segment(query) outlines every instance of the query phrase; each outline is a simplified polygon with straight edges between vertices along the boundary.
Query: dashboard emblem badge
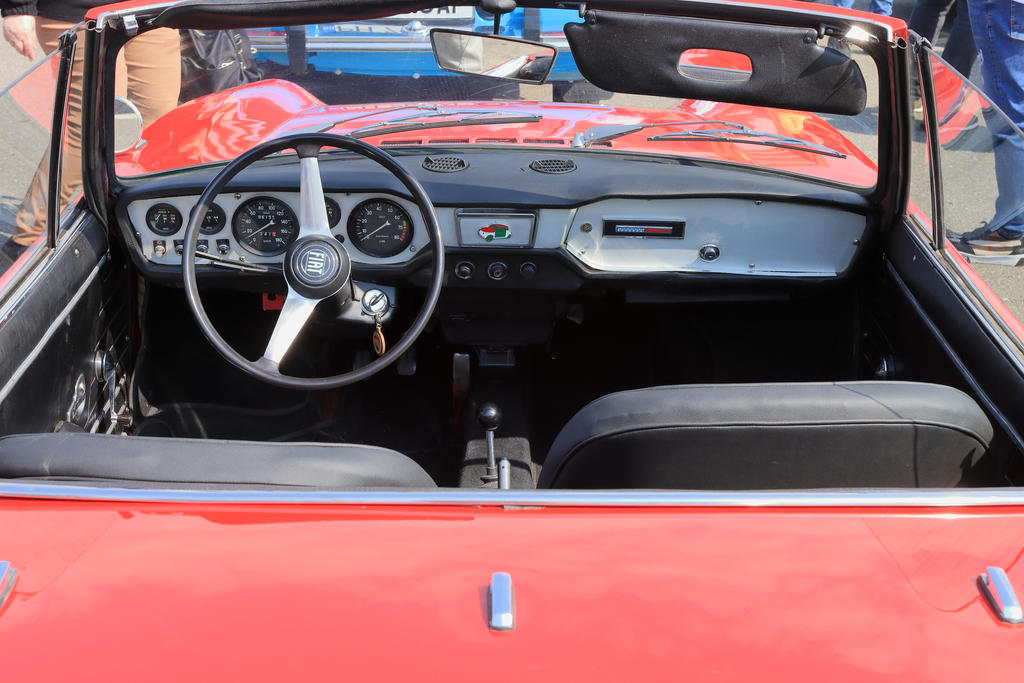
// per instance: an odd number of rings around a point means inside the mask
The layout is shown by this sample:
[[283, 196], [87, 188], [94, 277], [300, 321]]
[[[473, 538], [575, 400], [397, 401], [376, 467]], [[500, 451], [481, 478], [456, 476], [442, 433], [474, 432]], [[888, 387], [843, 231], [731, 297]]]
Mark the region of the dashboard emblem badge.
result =
[[493, 223], [478, 230], [478, 235], [487, 242], [491, 242], [495, 240], [507, 239], [511, 239], [511, 231], [508, 225]]
[[314, 278], [323, 277], [326, 267], [328, 255], [324, 249], [310, 249], [304, 256], [302, 267], [305, 274]]
[[338, 256], [329, 246], [317, 241], [313, 241], [299, 247], [291, 258], [292, 268], [300, 281], [311, 286], [319, 286], [331, 281], [338, 273], [340, 264]]

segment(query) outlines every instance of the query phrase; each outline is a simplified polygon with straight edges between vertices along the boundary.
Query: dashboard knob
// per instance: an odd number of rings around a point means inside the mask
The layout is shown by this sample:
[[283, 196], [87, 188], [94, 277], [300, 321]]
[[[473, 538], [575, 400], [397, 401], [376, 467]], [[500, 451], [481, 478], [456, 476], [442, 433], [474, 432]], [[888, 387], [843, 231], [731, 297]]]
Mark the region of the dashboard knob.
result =
[[475, 272], [475, 267], [473, 263], [469, 261], [460, 261], [455, 267], [455, 274], [459, 279], [467, 280], [471, 278]]
[[520, 267], [520, 275], [525, 279], [532, 279], [537, 273], [537, 267], [535, 263], [528, 261], [523, 263]]
[[503, 280], [508, 274], [508, 268], [505, 263], [496, 261], [490, 264], [487, 271], [488, 276], [493, 280], [498, 281]]
[[698, 256], [705, 261], [713, 261], [718, 259], [720, 255], [720, 250], [718, 246], [713, 244], [706, 244], [699, 248]]

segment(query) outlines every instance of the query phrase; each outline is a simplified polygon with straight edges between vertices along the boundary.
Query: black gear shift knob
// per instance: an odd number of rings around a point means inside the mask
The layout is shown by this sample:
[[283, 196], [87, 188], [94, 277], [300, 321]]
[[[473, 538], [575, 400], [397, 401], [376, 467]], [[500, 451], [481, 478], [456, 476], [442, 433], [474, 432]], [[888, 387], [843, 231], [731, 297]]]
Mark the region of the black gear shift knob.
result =
[[487, 402], [480, 406], [477, 416], [477, 420], [481, 427], [487, 431], [491, 432], [497, 429], [501, 424], [501, 412], [497, 405], [491, 402]]

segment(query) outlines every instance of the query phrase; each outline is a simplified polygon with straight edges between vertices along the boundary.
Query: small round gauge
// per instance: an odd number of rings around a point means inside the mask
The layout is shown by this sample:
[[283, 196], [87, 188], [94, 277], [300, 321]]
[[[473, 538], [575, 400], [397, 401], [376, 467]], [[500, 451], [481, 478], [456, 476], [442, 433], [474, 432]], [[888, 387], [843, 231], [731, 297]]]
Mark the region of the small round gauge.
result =
[[162, 236], [169, 236], [174, 234], [182, 227], [182, 214], [173, 206], [166, 203], [159, 203], [150, 207], [146, 214], [146, 225], [155, 233]]
[[224, 210], [217, 204], [215, 203], [210, 205], [200, 227], [200, 232], [205, 235], [212, 235], [220, 232], [226, 224], [226, 216]]
[[294, 212], [282, 201], [269, 197], [256, 197], [246, 201], [238, 207], [233, 217], [233, 233], [244, 248], [261, 255], [274, 255], [283, 253], [298, 236], [299, 224]]
[[413, 234], [413, 224], [407, 212], [395, 202], [384, 199], [371, 199], [356, 206], [348, 219], [348, 236], [359, 250], [369, 255], [379, 257], [388, 257], [396, 255], [402, 251], [410, 244]]
[[326, 208], [328, 217], [328, 222], [329, 228], [333, 229], [340, 222], [341, 212], [339, 205], [332, 199], [328, 197], [325, 197]]

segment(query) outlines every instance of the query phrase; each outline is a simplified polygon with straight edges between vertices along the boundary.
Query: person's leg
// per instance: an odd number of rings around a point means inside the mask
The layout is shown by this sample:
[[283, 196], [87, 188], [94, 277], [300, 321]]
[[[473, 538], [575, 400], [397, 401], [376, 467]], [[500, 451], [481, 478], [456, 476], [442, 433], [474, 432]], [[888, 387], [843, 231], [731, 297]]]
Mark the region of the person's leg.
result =
[[970, 22], [970, 18], [966, 0], [956, 0], [956, 14], [945, 46], [942, 53], [942, 58], [965, 77], [969, 77], [978, 56], [978, 50], [975, 44]]
[[938, 36], [939, 30], [949, 9], [953, 5], [953, 0], [918, 0], [908, 23], [909, 29], [917, 33], [930, 42], [934, 43]]
[[[81, 185], [81, 110], [82, 94], [81, 79], [84, 50], [84, 35], [80, 35], [73, 65], [72, 77], [69, 83], [69, 93], [66, 120], [66, 130], [61, 177], [61, 207], [65, 206]], [[20, 246], [25, 247], [34, 243], [45, 230], [46, 221], [49, 169], [49, 152], [46, 152], [38, 167], [15, 218], [15, 226], [11, 241]], [[37, 17], [36, 22], [37, 37], [46, 55], [57, 49], [59, 37], [75, 24]]]
[[177, 106], [180, 89], [181, 64], [179, 31], [172, 29], [157, 29], [134, 38], [126, 44], [122, 51], [127, 79], [126, 84], [127, 98], [137, 106], [143, 117], [143, 125], [147, 126]]
[[[981, 52], [985, 95], [1019, 127], [1024, 127], [1024, 4], [1011, 0], [968, 0], [971, 24], [975, 41]], [[992, 110], [985, 114], [993, 141], [998, 193], [991, 229], [1004, 239], [1019, 239], [1024, 231], [1024, 182], [1024, 139], [1010, 127], [1005, 125]]]
[[836, 7], [847, 8], [852, 8], [855, 0], [832, 0], [832, 5]]
[[872, 13], [891, 17], [893, 4], [893, 0], [870, 0], [869, 11]]

